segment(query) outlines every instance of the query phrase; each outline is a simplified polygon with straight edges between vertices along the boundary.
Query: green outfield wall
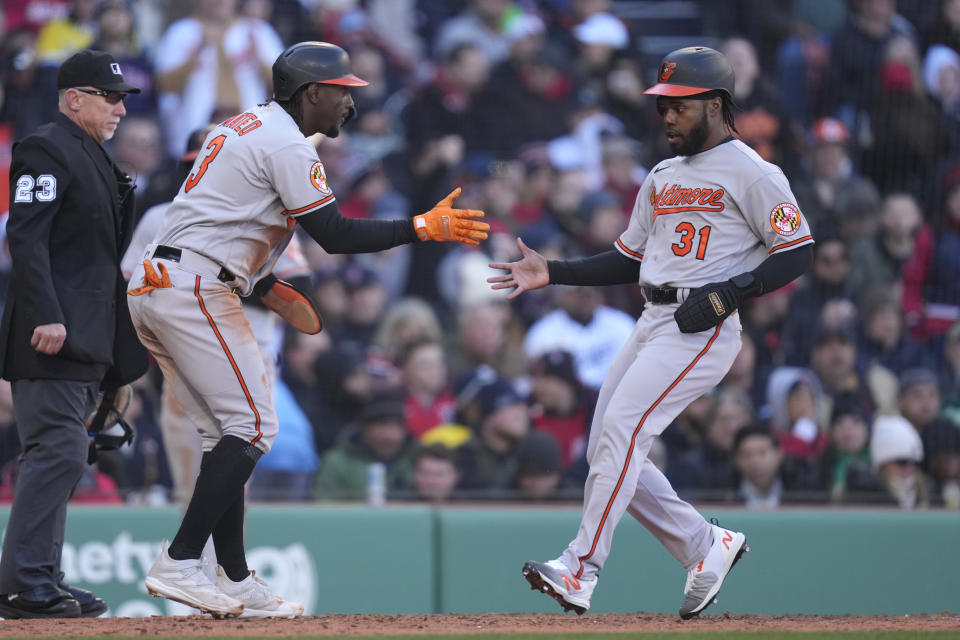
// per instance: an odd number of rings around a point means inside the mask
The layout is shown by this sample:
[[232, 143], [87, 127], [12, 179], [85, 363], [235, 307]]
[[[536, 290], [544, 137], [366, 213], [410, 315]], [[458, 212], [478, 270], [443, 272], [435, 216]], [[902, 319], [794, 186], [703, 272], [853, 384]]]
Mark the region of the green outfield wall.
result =
[[[547, 612], [560, 610], [550, 599], [531, 591], [519, 573], [524, 560], [556, 558], [574, 534], [580, 519], [578, 508], [431, 508], [423, 506], [389, 506], [385, 508], [315, 506], [295, 507], [264, 506], [250, 508], [246, 535], [249, 562], [277, 593], [306, 604], [308, 613]], [[723, 526], [746, 532], [751, 550], [736, 567], [712, 611], [770, 614], [906, 614], [960, 611], [960, 512], [935, 512], [790, 510], [764, 513], [731, 510], [703, 512], [706, 517], [717, 517]], [[62, 565], [69, 581], [94, 590], [110, 603], [112, 616], [170, 615], [191, 612], [188, 608], [146, 595], [142, 582], [163, 541], [175, 533], [180, 513], [174, 508], [70, 507]], [[675, 612], [681, 602], [685, 573], [654, 538], [628, 516], [617, 530], [612, 553], [594, 595], [592, 612]], [[1, 509], [0, 527], [4, 527], [10, 511]]]

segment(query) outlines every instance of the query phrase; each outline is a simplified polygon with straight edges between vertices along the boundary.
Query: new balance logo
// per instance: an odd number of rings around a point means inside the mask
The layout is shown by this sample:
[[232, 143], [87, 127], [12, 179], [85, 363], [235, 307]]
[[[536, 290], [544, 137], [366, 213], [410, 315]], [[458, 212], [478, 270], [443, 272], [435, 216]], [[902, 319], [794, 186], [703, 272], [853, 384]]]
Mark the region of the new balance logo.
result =
[[728, 550], [731, 548], [729, 543], [733, 541], [733, 536], [731, 532], [724, 530], [724, 536], [722, 539], [722, 543], [724, 547]]
[[580, 590], [581, 586], [578, 580], [566, 574], [561, 574], [561, 578], [562, 578], [564, 582], [564, 586], [567, 591], [576, 590]]
[[701, 560], [699, 564], [697, 565], [696, 572], [698, 573], [702, 571], [704, 560]]

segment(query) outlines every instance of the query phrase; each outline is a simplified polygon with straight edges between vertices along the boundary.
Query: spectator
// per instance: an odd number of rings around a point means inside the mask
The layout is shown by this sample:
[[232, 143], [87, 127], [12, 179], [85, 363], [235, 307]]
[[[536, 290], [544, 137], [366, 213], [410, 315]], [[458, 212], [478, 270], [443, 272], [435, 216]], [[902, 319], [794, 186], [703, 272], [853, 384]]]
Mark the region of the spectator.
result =
[[[7, 32], [0, 43], [0, 80], [4, 81], [0, 95], [0, 121], [13, 124], [13, 140], [19, 140], [42, 124], [55, 120], [57, 113], [55, 98], [57, 90], [57, 67], [39, 64], [35, 51], [35, 37], [28, 29], [20, 29]], [[0, 208], [6, 209], [9, 204], [7, 197]], [[9, 164], [9, 158], [3, 162]]]
[[788, 365], [805, 366], [809, 361], [812, 345], [819, 327], [818, 321], [821, 311], [828, 300], [835, 298], [852, 298], [853, 291], [849, 286], [850, 268], [849, 251], [845, 242], [837, 236], [819, 238], [814, 246], [813, 264], [809, 274], [800, 281], [790, 301], [789, 309], [783, 328], [783, 342], [785, 346], [785, 360]]
[[318, 467], [318, 457], [316, 452], [312, 425], [283, 381], [278, 379], [274, 384], [273, 396], [279, 422], [282, 427], [271, 449], [270, 454], [259, 462], [248, 484], [250, 500], [282, 501], [289, 502], [310, 500], [312, 481]]
[[659, 438], [664, 445], [664, 456], [668, 463], [684, 453], [698, 448], [703, 441], [707, 423], [712, 412], [714, 401], [712, 395], [703, 395], [691, 403], [679, 414], [670, 427], [663, 432]]
[[620, 202], [622, 213], [621, 223], [628, 221], [647, 170], [642, 167], [639, 162], [639, 152], [642, 145], [636, 141], [622, 136], [616, 136], [603, 140], [602, 154], [603, 172], [606, 178], [604, 190], [614, 193]]
[[737, 115], [737, 126], [742, 140], [756, 150], [764, 160], [783, 166], [789, 174], [796, 157], [796, 141], [798, 137], [792, 118], [772, 83], [763, 75], [754, 45], [745, 38], [736, 37], [725, 40], [720, 49], [729, 59], [736, 77], [734, 98], [741, 110]]
[[880, 416], [874, 420], [870, 445], [870, 450], [872, 461], [889, 498], [903, 509], [912, 509], [925, 506], [929, 503], [929, 482], [921, 472], [919, 465], [923, 458], [923, 447], [920, 436], [907, 420], [899, 416]]
[[388, 299], [388, 293], [386, 288], [374, 272], [358, 264], [347, 264], [340, 274], [346, 291], [347, 305], [341, 324], [330, 331], [337, 342], [349, 342], [364, 350], [371, 346], [378, 325], [385, 312]]
[[466, 43], [476, 46], [489, 63], [496, 64], [507, 58], [509, 51], [509, 41], [505, 32], [508, 14], [511, 9], [512, 0], [469, 0], [468, 7], [459, 14], [442, 24], [436, 37], [434, 48], [436, 57], [443, 58], [456, 48]]
[[874, 495], [883, 490], [871, 464], [869, 446], [870, 434], [867, 417], [852, 403], [840, 402], [834, 408], [830, 423], [829, 443], [820, 462], [822, 486], [827, 490], [831, 503], [872, 501]]
[[434, 427], [451, 421], [455, 410], [456, 401], [449, 389], [445, 355], [441, 342], [427, 338], [411, 342], [405, 348], [397, 361], [406, 395], [404, 399], [407, 427], [413, 436], [418, 438], [424, 433]]
[[960, 50], [960, 4], [955, 0], [938, 0], [936, 17], [932, 22], [925, 38], [925, 45], [929, 47], [935, 44], [945, 45], [955, 50]]
[[[501, 157], [516, 156], [524, 148], [537, 143], [543, 143], [569, 133], [578, 98], [578, 87], [570, 69], [570, 60], [556, 45], [546, 44], [532, 56], [509, 60], [506, 66], [498, 69], [494, 80], [488, 83], [478, 98], [478, 115], [483, 136], [479, 143], [481, 149]], [[510, 113], [511, 117], [503, 119], [502, 113]]]
[[915, 36], [915, 29], [903, 17], [896, 14], [896, 0], [854, 0], [848, 24], [833, 41], [823, 94], [826, 112], [837, 116], [855, 135], [859, 141], [861, 131], [869, 131], [869, 120], [875, 106], [874, 99], [879, 94], [880, 72], [887, 43], [897, 35]]
[[436, 313], [427, 302], [419, 298], [407, 297], [396, 302], [390, 306], [379, 325], [373, 339], [374, 346], [387, 358], [396, 363], [407, 346], [415, 342], [428, 339], [436, 341], [441, 340], [443, 333]]
[[873, 234], [856, 242], [851, 248], [851, 262], [850, 285], [853, 291], [864, 291], [873, 286], [885, 287], [899, 297], [902, 286], [901, 278], [904, 266], [913, 254], [916, 235], [923, 224], [923, 216], [915, 199], [907, 193], [895, 193], [885, 196], [881, 212], [880, 228]]
[[589, 429], [597, 396], [596, 392], [585, 389], [577, 377], [572, 354], [566, 351], [556, 350], [544, 353], [531, 364], [531, 390], [530, 394], [532, 421], [535, 429], [548, 433], [555, 439], [559, 447], [561, 469], [567, 469], [573, 461], [585, 455]]
[[179, 189], [182, 181], [180, 168], [174, 163], [167, 162], [163, 149], [160, 129], [155, 119], [141, 116], [128, 116], [118, 125], [111, 147], [114, 160], [120, 168], [132, 176], [137, 190], [136, 210], [138, 220], [142, 217], [146, 210], [157, 204], [171, 201]]
[[96, 23], [95, 16], [98, 0], [67, 0], [68, 13], [65, 17], [52, 20], [44, 25], [37, 36], [37, 56], [42, 64], [56, 67], [69, 57], [80, 50], [88, 48], [93, 41], [96, 33]]
[[607, 249], [614, 244], [622, 231], [624, 222], [623, 208], [619, 199], [613, 192], [602, 190], [588, 193], [583, 199], [580, 206], [580, 214], [583, 227], [583, 235], [579, 240], [581, 248], [585, 254], [593, 254]]
[[947, 174], [944, 180], [945, 197], [942, 216], [938, 217], [933, 226], [934, 234], [918, 234], [913, 255], [904, 268], [904, 286], [903, 303], [908, 323], [914, 336], [920, 338], [939, 338], [945, 333], [953, 322], [960, 318], [960, 287], [955, 286], [960, 280], [960, 189], [960, 163]]
[[736, 389], [745, 393], [749, 396], [754, 406], [761, 406], [765, 403], [764, 390], [761, 383], [764, 382], [757, 376], [756, 368], [757, 349], [749, 333], [742, 333], [741, 338], [742, 345], [730, 369], [721, 381], [721, 387]]
[[783, 365], [785, 361], [785, 347], [782, 334], [784, 325], [789, 313], [790, 301], [791, 296], [796, 287], [793, 283], [756, 298], [747, 300], [740, 312], [743, 318], [743, 333], [749, 336], [755, 348], [755, 375], [756, 385], [755, 393], [759, 392], [762, 396], [758, 399], [754, 396], [755, 406], [761, 406], [765, 400], [765, 383], [771, 371], [777, 366]]
[[473, 424], [474, 436], [460, 447], [464, 471], [462, 483], [463, 487], [483, 495], [502, 495], [504, 490], [509, 488], [517, 472], [519, 460], [519, 446], [530, 431], [530, 417], [524, 400], [507, 380], [501, 378], [481, 388], [477, 396], [479, 411], [478, 422]]
[[741, 392], [723, 389], [715, 394], [714, 402], [707, 419], [704, 439], [700, 447], [682, 454], [675, 459], [668, 458], [668, 477], [672, 485], [679, 490], [687, 490], [690, 495], [698, 495], [706, 499], [721, 499], [729, 497], [727, 493], [734, 488], [733, 448], [736, 434], [754, 421], [754, 410], [747, 396]]
[[578, 377], [583, 385], [594, 390], [599, 388], [618, 351], [632, 332], [636, 321], [624, 312], [603, 305], [603, 292], [595, 287], [564, 286], [555, 288], [553, 292], [559, 308], [542, 317], [530, 327], [524, 340], [524, 349], [529, 357], [534, 358], [548, 351], [558, 349], [568, 351], [574, 355]]
[[894, 374], [899, 375], [909, 368], [925, 367], [930, 368], [934, 367], [933, 356], [926, 351], [923, 346], [905, 332], [901, 308], [895, 296], [887, 288], [871, 289], [863, 296], [861, 304], [862, 314], [861, 333], [858, 346], [858, 365], [861, 370], [866, 370], [874, 363], [879, 364]]
[[[932, 180], [938, 157], [948, 151], [949, 136], [944, 135], [944, 122], [936, 105], [927, 97], [921, 76], [919, 54], [913, 39], [905, 35], [898, 35], [891, 38], [885, 46], [877, 97], [873, 104], [873, 145], [863, 156], [861, 166], [865, 174], [886, 191], [907, 191], [924, 200], [935, 193], [936, 186]], [[932, 206], [934, 201], [922, 200], [925, 206]]]
[[314, 486], [315, 494], [318, 499], [360, 500], [366, 497], [368, 465], [379, 462], [386, 465], [386, 485], [388, 492], [409, 486], [415, 444], [407, 430], [401, 394], [387, 391], [382, 393], [365, 405], [361, 411], [353, 428], [346, 432], [338, 445], [325, 453]]
[[455, 451], [443, 444], [421, 445], [413, 455], [412, 489], [416, 498], [434, 503], [441, 503], [449, 501], [454, 493], [460, 478], [460, 472]]
[[172, 157], [177, 157], [186, 144], [186, 139], [190, 132], [212, 121], [219, 121], [264, 101], [268, 96], [272, 64], [283, 50], [283, 44], [270, 24], [258, 19], [237, 16], [237, 0], [198, 0], [194, 15], [173, 22], [163, 34], [155, 53], [159, 115], [169, 128], [165, 131], [167, 152]]
[[790, 457], [809, 460], [819, 455], [827, 445], [828, 438], [823, 428], [825, 421], [821, 385], [815, 374], [808, 369], [793, 367], [780, 367], [772, 372], [767, 384], [767, 401], [770, 408], [770, 423], [771, 431], [778, 439], [784, 453]]
[[931, 427], [940, 422], [948, 421], [940, 415], [941, 400], [937, 376], [932, 370], [925, 368], [915, 368], [904, 371], [900, 376], [898, 403], [899, 412], [914, 428], [922, 436]]
[[897, 412], [895, 399], [897, 386], [896, 376], [875, 363], [866, 371], [859, 370], [856, 365], [856, 349], [854, 341], [846, 330], [826, 329], [819, 333], [814, 343], [811, 355], [811, 367], [820, 381], [825, 394], [824, 401], [824, 413], [829, 416], [835, 403], [841, 400], [852, 402], [861, 412], [871, 415]]
[[435, 78], [414, 97], [404, 111], [404, 120], [409, 148], [413, 161], [413, 175], [424, 176], [434, 172], [439, 164], [456, 160], [459, 154], [449, 153], [447, 148], [455, 141], [460, 152], [465, 148], [472, 149], [480, 142], [480, 135], [473, 113], [476, 97], [489, 76], [489, 63], [482, 50], [474, 44], [463, 43], [457, 46], [445, 55]]
[[636, 116], [644, 111], [650, 101], [643, 93], [645, 87], [627, 26], [617, 16], [605, 11], [598, 11], [573, 27], [572, 34], [577, 44], [578, 56], [575, 67], [586, 84], [583, 88], [595, 95], [603, 110], [625, 124], [627, 135], [638, 138], [650, 133], [646, 119]]
[[517, 467], [513, 482], [519, 494], [518, 498], [528, 500], [541, 501], [559, 497], [558, 493], [562, 475], [561, 455], [560, 446], [551, 434], [541, 431], [533, 431], [520, 442], [517, 452]]
[[945, 335], [944, 357], [940, 372], [940, 390], [943, 401], [944, 414], [954, 422], [960, 425], [960, 322], [956, 322]]
[[456, 357], [457, 365], [452, 369], [459, 375], [480, 365], [485, 365], [501, 374], [505, 357], [506, 334], [511, 315], [510, 308], [500, 302], [472, 305], [461, 309], [458, 318]]
[[932, 480], [931, 495], [949, 509], [960, 509], [960, 426], [951, 422], [941, 420], [927, 426], [922, 435], [925, 466]]
[[799, 206], [807, 217], [818, 239], [825, 233], [838, 234], [844, 221], [856, 204], [865, 209], [874, 203], [879, 204], [879, 195], [873, 183], [858, 173], [850, 156], [851, 139], [849, 130], [841, 121], [834, 118], [822, 118], [813, 123], [808, 136], [809, 148], [803, 159], [800, 175], [793, 183]]
[[744, 427], [737, 432], [733, 446], [733, 457], [736, 475], [739, 480], [737, 485], [738, 498], [749, 509], [773, 509], [779, 507], [794, 492], [810, 491], [809, 472], [803, 465], [784, 457], [777, 436], [765, 427], [752, 425]]
[[948, 126], [947, 130], [951, 135], [951, 141], [956, 142], [957, 123], [960, 116], [960, 55], [957, 51], [946, 46], [937, 44], [929, 48], [924, 58], [923, 71], [924, 83], [927, 93], [939, 107], [941, 114]]
[[130, 0], [99, 0], [97, 11], [97, 36], [91, 48], [109, 52], [121, 67], [124, 75], [134, 84], [142, 88], [142, 93], [129, 96], [124, 103], [129, 116], [155, 116], [157, 108], [152, 65], [142, 50], [142, 43], [138, 40], [134, 16]]

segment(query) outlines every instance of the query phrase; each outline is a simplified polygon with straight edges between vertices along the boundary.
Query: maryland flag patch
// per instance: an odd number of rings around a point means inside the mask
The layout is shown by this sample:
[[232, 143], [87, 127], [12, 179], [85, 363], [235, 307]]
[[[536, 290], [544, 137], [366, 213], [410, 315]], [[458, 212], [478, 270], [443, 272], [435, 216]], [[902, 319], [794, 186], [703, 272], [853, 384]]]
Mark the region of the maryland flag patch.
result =
[[780, 203], [773, 208], [770, 214], [770, 220], [773, 230], [780, 235], [789, 237], [795, 234], [799, 229], [801, 225], [801, 215], [799, 210], [796, 205], [789, 203]]
[[326, 178], [323, 166], [321, 162], [315, 162], [310, 169], [310, 180], [314, 187], [321, 193], [326, 195], [332, 193]]

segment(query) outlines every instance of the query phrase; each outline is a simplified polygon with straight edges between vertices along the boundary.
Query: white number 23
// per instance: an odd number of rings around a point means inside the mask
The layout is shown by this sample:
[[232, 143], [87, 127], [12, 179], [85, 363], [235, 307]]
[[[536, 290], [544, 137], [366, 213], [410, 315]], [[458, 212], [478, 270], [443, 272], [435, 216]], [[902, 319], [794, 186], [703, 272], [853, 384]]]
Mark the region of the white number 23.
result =
[[34, 199], [34, 189], [36, 186], [36, 200], [42, 202], [48, 202], [53, 201], [56, 197], [56, 192], [57, 182], [54, 176], [47, 174], [43, 174], [35, 179], [30, 175], [24, 174], [19, 177], [16, 184], [14, 202], [21, 203], [31, 203]]

